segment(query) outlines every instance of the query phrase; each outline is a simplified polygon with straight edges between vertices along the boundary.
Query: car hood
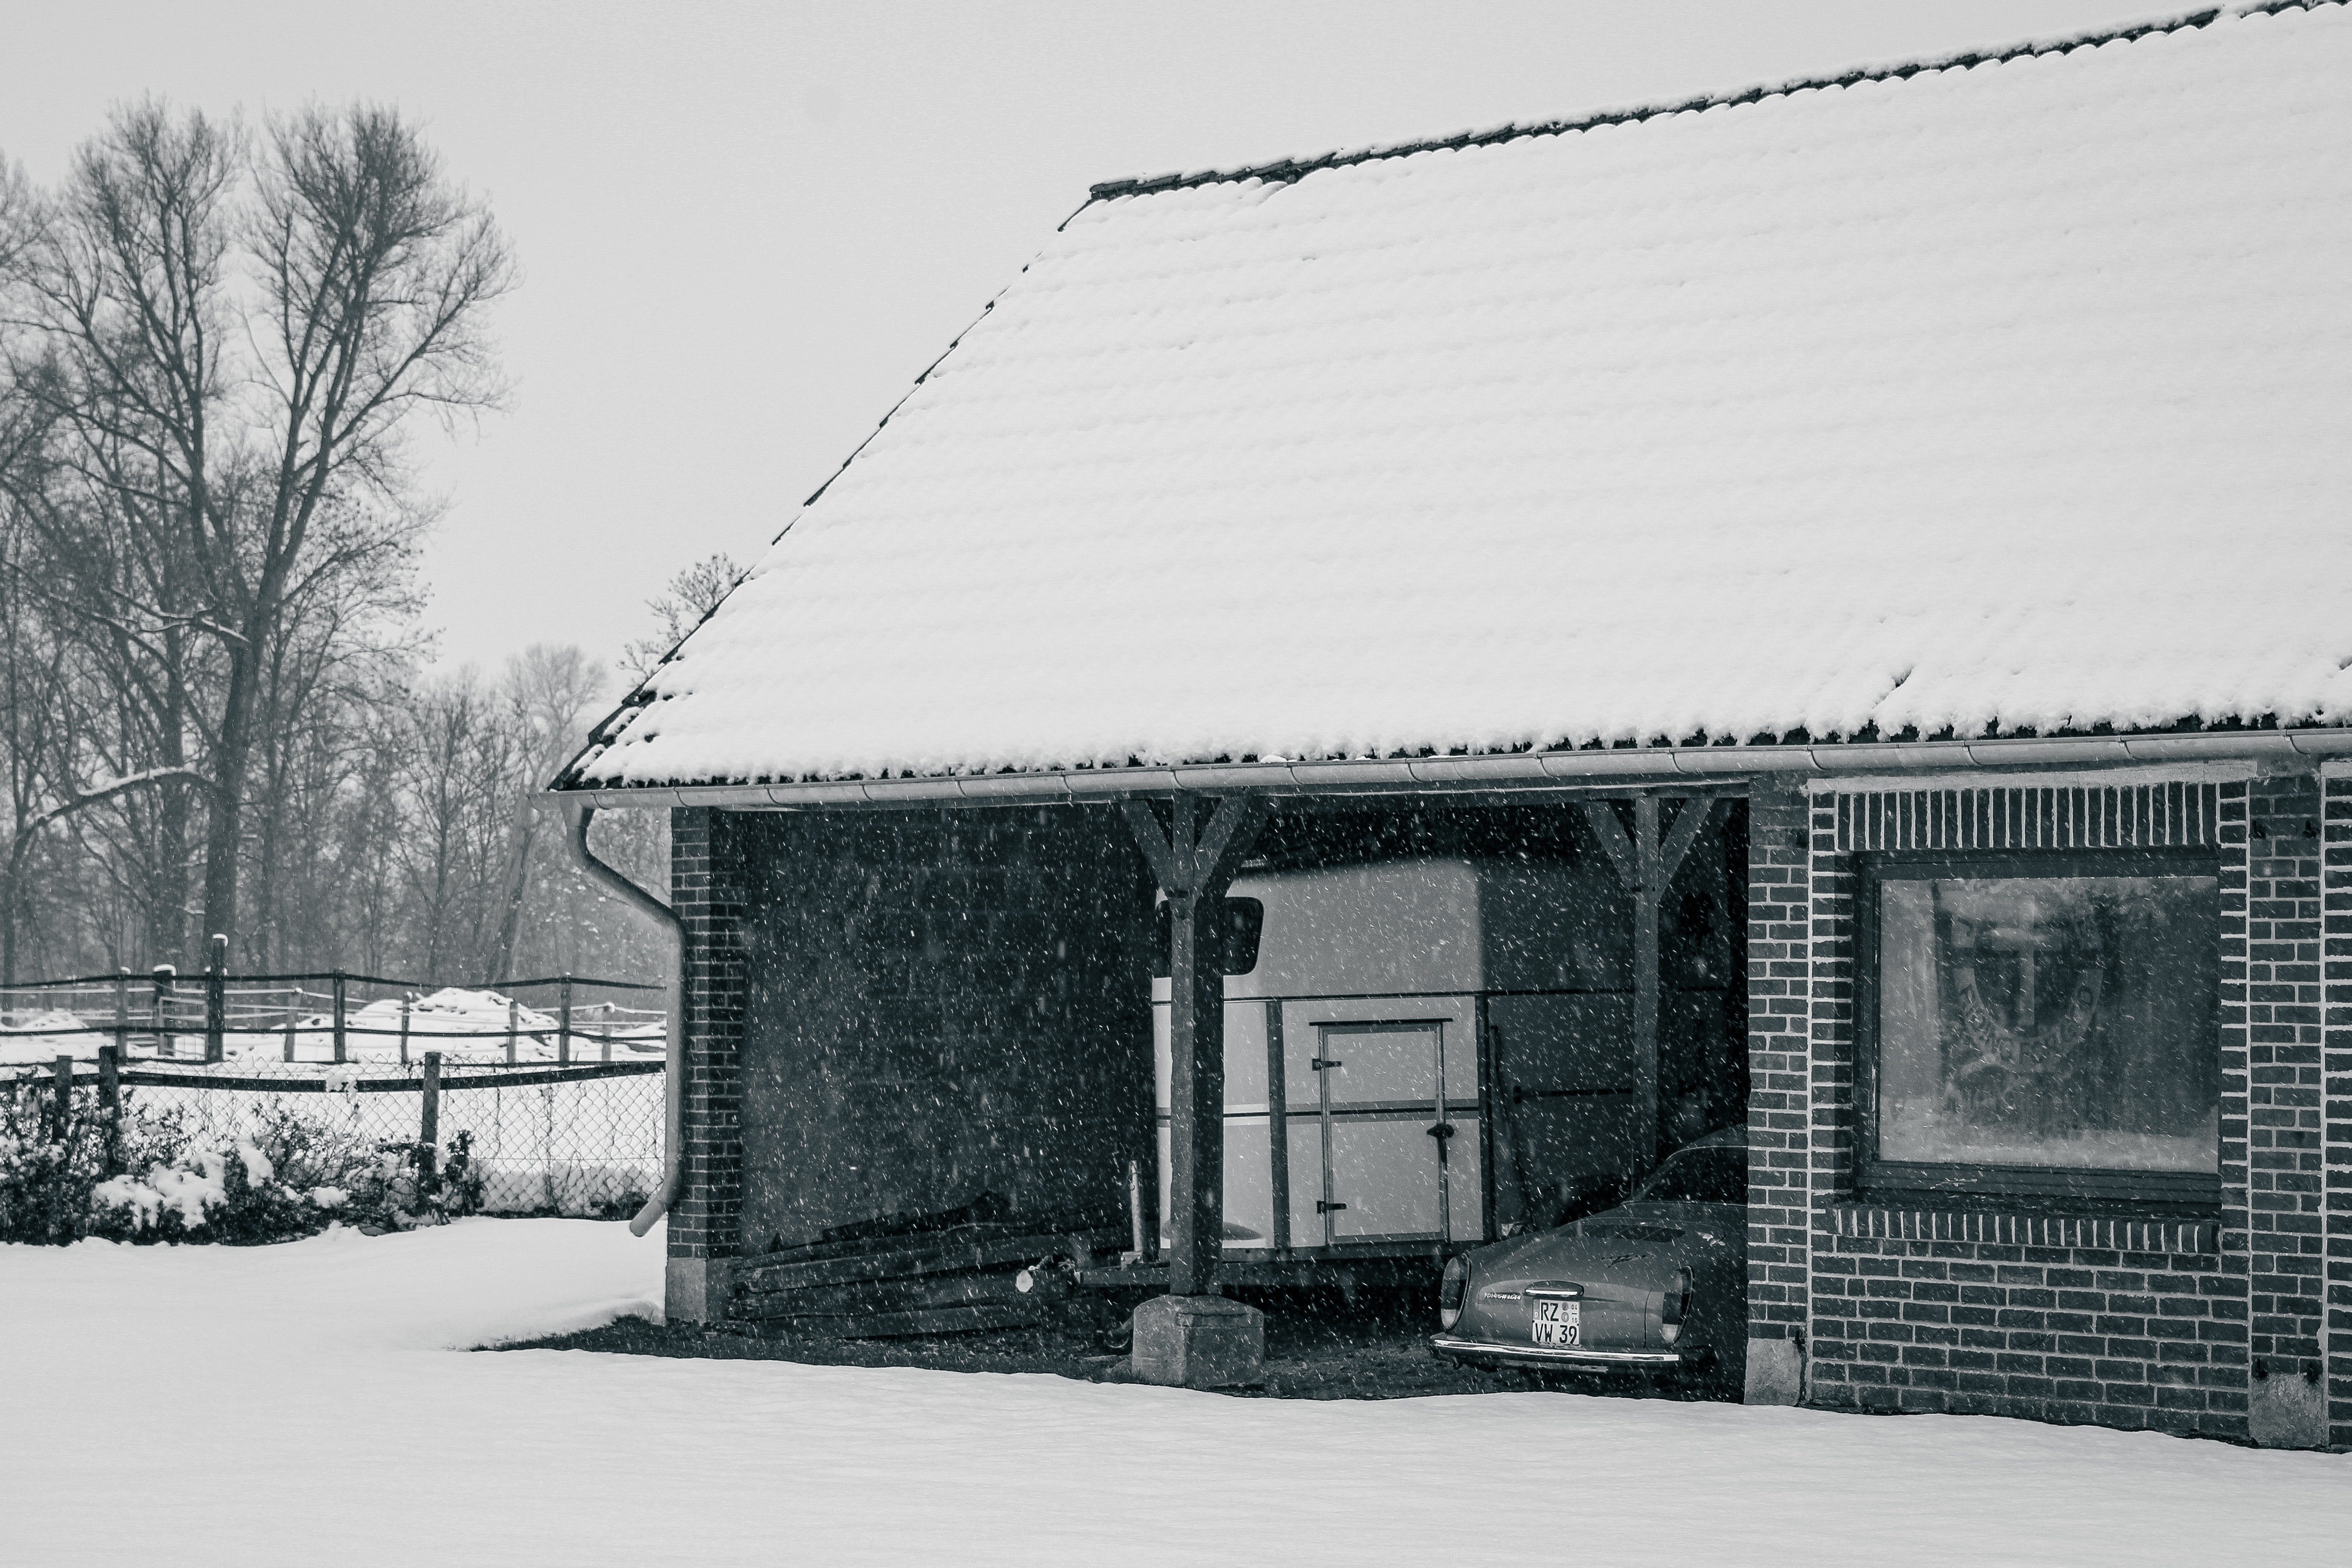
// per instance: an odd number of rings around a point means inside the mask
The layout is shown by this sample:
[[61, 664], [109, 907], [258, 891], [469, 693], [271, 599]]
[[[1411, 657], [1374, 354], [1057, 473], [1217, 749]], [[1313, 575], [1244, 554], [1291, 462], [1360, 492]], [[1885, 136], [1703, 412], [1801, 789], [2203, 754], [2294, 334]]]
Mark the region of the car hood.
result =
[[1470, 1254], [1478, 1278], [1488, 1280], [1517, 1276], [1580, 1278], [1579, 1270], [1603, 1272], [1655, 1260], [1659, 1268], [1695, 1267], [1726, 1259], [1744, 1260], [1747, 1218], [1743, 1206], [1672, 1202], [1628, 1204], [1560, 1227], [1512, 1239]]

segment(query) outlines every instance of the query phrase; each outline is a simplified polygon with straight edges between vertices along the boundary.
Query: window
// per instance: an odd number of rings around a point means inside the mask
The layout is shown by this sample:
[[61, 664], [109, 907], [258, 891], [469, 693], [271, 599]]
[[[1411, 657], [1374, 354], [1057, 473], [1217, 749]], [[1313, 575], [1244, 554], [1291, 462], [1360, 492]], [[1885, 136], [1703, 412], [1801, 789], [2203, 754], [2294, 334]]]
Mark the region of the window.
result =
[[[1250, 898], [1228, 898], [1224, 904], [1223, 926], [1223, 975], [1248, 975], [1257, 965], [1265, 910], [1261, 900]], [[1171, 935], [1170, 906], [1164, 897], [1157, 904], [1155, 945], [1151, 973], [1154, 978], [1169, 977]]]
[[1864, 1188], [2047, 1196], [2077, 1198], [2218, 1204], [2219, 1044], [2217, 1037], [2220, 882], [2211, 850], [2017, 853], [1899, 852], [1858, 855], [1856, 1011], [1862, 1128], [1858, 1176]]
[[1717, 1145], [1697, 1149], [1687, 1149], [1674, 1155], [1646, 1181], [1632, 1201], [1653, 1202], [1684, 1201], [1745, 1205], [1748, 1200], [1748, 1163], [1746, 1147]]

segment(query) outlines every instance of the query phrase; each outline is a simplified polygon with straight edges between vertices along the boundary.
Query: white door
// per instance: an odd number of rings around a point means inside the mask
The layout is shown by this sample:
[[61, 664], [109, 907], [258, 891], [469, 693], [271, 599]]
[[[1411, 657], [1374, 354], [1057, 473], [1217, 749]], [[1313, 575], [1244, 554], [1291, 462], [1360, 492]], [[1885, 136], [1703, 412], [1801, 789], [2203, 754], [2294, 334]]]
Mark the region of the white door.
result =
[[1320, 1086], [1323, 1155], [1320, 1208], [1326, 1245], [1381, 1239], [1438, 1239], [1446, 1235], [1448, 1197], [1446, 1136], [1433, 1130], [1447, 1124], [1442, 1098], [1444, 1026], [1440, 1022], [1321, 1025], [1314, 1066]]

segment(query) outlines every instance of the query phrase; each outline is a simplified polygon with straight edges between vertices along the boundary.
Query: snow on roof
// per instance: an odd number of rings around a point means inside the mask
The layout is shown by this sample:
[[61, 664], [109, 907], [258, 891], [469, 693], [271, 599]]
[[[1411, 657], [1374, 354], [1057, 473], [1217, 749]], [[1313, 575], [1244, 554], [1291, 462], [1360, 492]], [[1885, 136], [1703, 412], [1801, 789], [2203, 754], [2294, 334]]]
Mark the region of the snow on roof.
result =
[[2352, 706], [2352, 267], [2351, 14], [2332, 5], [2199, 18], [2102, 40], [1536, 131], [1108, 194], [1080, 210], [584, 753], [563, 782], [593, 787], [1495, 749], [1669, 738], [2148, 727], [2186, 719], [2341, 719]]

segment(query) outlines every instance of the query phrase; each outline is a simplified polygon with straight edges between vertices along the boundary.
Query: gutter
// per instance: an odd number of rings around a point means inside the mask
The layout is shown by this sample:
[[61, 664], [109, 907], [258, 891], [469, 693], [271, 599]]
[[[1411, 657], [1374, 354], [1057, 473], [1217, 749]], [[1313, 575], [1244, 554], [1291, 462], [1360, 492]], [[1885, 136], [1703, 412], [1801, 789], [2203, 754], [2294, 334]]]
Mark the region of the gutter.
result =
[[680, 979], [668, 1011], [666, 1037], [664, 1172], [660, 1187], [628, 1224], [632, 1234], [642, 1239], [676, 1200], [681, 1169], [684, 1059], [683, 925], [674, 910], [593, 854], [587, 845], [587, 828], [600, 804], [591, 797], [558, 795], [552, 798], [566, 820], [562, 841], [573, 865], [635, 909], [650, 917], [669, 939], [673, 958], [670, 969]]
[[2024, 737], [1942, 741], [1620, 747], [1486, 755], [1304, 762], [1265, 761], [793, 783], [590, 788], [558, 791], [566, 810], [706, 807], [750, 810], [1096, 802], [1194, 792], [1301, 795], [1424, 793], [1457, 790], [1552, 791], [1724, 789], [1770, 773], [1811, 778], [1920, 776], [1941, 772], [2244, 761], [2303, 762], [2352, 756], [2352, 727], [2095, 737]]

